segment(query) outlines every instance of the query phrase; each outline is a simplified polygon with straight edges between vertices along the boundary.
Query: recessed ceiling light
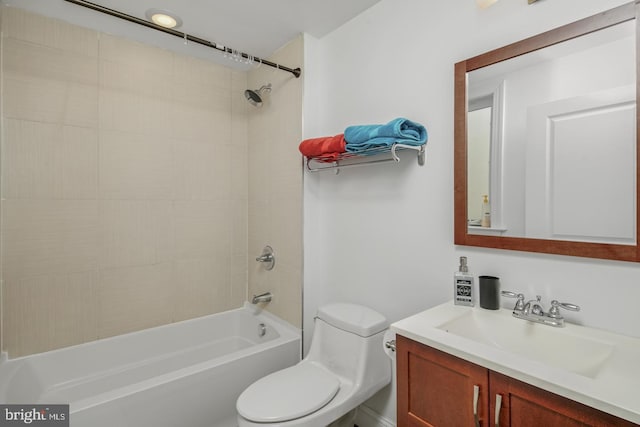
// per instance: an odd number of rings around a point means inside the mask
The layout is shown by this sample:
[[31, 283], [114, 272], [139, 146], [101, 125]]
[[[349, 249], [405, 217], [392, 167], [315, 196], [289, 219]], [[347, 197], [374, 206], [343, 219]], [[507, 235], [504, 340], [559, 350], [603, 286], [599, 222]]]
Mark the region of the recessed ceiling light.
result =
[[487, 8], [493, 5], [498, 0], [476, 0], [478, 7], [483, 8], [481, 9]]
[[146, 17], [153, 22], [158, 25], [167, 28], [176, 28], [182, 26], [182, 20], [178, 16], [171, 12], [166, 10], [158, 9], [150, 9], [146, 11]]

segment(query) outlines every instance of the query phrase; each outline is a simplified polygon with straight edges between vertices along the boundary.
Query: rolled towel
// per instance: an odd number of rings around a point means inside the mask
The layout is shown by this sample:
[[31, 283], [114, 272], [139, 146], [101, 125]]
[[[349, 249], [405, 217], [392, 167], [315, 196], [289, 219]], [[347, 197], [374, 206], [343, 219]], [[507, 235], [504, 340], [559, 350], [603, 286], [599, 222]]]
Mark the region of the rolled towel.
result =
[[329, 137], [323, 137], [307, 139], [302, 141], [299, 146], [299, 150], [305, 157], [321, 157], [324, 159], [333, 159], [337, 158], [339, 154], [345, 152], [345, 144], [344, 133]]
[[344, 133], [346, 144], [346, 150], [349, 152], [360, 152], [370, 148], [388, 146], [397, 143], [416, 146], [425, 144], [427, 140], [427, 133], [426, 128], [422, 125], [404, 118], [397, 118], [384, 125], [360, 125], [347, 127]]

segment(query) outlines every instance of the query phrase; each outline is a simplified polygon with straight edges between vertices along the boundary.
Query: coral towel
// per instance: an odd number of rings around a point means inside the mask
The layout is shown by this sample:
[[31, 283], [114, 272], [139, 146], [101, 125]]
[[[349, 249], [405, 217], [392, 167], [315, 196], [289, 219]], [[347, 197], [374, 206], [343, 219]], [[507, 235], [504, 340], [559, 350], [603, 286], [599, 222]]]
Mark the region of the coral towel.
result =
[[331, 137], [323, 137], [308, 139], [301, 142], [299, 146], [299, 150], [304, 156], [311, 157], [336, 158], [341, 153], [345, 153], [345, 145], [344, 134], [339, 134]]

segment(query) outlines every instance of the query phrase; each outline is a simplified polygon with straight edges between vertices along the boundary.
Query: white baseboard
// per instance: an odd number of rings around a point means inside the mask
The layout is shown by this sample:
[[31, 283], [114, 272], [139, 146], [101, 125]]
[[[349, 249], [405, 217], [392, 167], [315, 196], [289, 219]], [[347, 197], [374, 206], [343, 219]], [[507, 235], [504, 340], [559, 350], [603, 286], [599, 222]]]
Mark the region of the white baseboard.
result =
[[396, 423], [393, 421], [386, 418], [374, 411], [363, 405], [359, 405], [357, 413], [355, 423], [359, 427], [396, 427]]

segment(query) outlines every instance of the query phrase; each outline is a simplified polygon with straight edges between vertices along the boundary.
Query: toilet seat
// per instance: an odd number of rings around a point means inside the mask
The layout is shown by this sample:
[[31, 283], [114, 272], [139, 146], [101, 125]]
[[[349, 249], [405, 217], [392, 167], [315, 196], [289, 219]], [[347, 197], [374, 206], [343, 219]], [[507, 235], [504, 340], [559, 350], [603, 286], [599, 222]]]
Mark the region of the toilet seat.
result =
[[331, 373], [319, 367], [309, 363], [303, 363], [271, 374], [259, 380], [246, 389], [237, 400], [237, 409], [239, 414], [247, 420], [266, 423], [273, 422], [281, 422], [302, 417], [315, 412], [329, 403], [337, 393], [340, 387], [340, 381]]

